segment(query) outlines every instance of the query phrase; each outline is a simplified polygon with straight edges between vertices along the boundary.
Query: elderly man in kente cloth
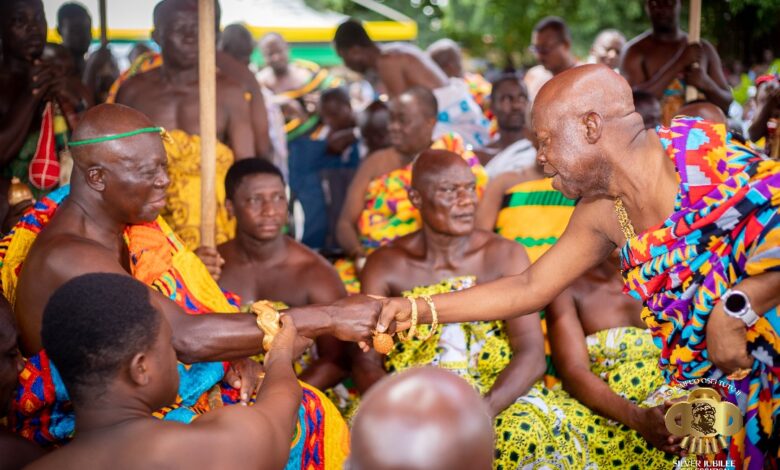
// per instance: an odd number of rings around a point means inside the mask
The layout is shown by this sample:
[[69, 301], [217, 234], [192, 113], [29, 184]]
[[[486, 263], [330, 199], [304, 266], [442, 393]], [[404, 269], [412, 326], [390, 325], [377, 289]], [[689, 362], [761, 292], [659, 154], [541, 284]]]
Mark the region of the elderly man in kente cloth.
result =
[[373, 41], [361, 24], [357, 20], [349, 19], [339, 26], [334, 37], [335, 48], [347, 67], [360, 74], [375, 73], [391, 97], [396, 97], [414, 87], [422, 87], [434, 92], [438, 105], [438, 124], [435, 137], [451, 132], [459, 133], [468, 145], [476, 147], [486, 145], [489, 139], [488, 130], [489, 124], [481, 109], [473, 99], [465, 83], [460, 79], [450, 79], [446, 74], [429, 56], [414, 45], [397, 43], [380, 46]]
[[[631, 90], [626, 81], [604, 65], [585, 65], [557, 75], [541, 89], [533, 110], [533, 123], [540, 145], [537, 158], [553, 181], [553, 186], [569, 198], [581, 198], [561, 239], [524, 273], [462, 291], [434, 296], [439, 322], [457, 322], [503, 318], [534, 312], [548, 304], [567, 286], [610, 254], [617, 247], [621, 247], [622, 268], [628, 292], [645, 302], [643, 317], [661, 350], [659, 366], [670, 385], [685, 386], [695, 379], [716, 379], [729, 386], [714, 385], [726, 399], [740, 407], [744, 416], [744, 431], [726, 439], [728, 448], [716, 458], [733, 460], [738, 468], [759, 469], [779, 458], [775, 424], [780, 401], [778, 328], [780, 324], [776, 307], [780, 304], [780, 217], [777, 212], [780, 189], [780, 163], [770, 161], [729, 139], [724, 126], [692, 118], [676, 118], [669, 129], [645, 130], [641, 117], [633, 108]], [[384, 331], [392, 322], [408, 328], [411, 317], [410, 301], [394, 298], [386, 301], [377, 330]], [[416, 301], [418, 321], [429, 323], [433, 319], [427, 302]]]
[[[122, 105], [100, 105], [87, 111], [71, 142], [75, 165], [72, 183], [38, 202], [2, 243], [2, 292], [14, 305], [19, 326], [22, 352], [28, 359], [20, 378], [12, 419], [18, 433], [41, 444], [60, 443], [72, 436], [74, 422], [66, 391], [42, 347], [40, 331], [44, 307], [55, 289], [74, 277], [92, 272], [106, 272], [131, 276], [149, 287], [153, 304], [164, 313], [173, 328], [173, 344], [180, 360], [192, 365], [179, 365], [181, 381], [176, 404], [155, 414], [161, 418], [188, 422], [218, 402], [249, 402], [258, 375], [257, 364], [245, 357], [259, 353], [263, 335], [251, 314], [208, 315], [212, 312], [238, 312], [238, 308], [213, 280], [200, 260], [188, 250], [159, 215], [164, 205], [168, 183], [167, 158], [160, 130], [140, 113]], [[301, 437], [291, 452], [291, 466], [314, 458], [316, 466], [340, 464], [346, 430], [336, 408], [316, 390], [306, 386], [300, 417]], [[355, 310], [353, 299], [328, 306], [289, 309], [302, 336], [313, 337], [326, 333], [344, 340], [368, 339], [372, 324], [364, 305]]]

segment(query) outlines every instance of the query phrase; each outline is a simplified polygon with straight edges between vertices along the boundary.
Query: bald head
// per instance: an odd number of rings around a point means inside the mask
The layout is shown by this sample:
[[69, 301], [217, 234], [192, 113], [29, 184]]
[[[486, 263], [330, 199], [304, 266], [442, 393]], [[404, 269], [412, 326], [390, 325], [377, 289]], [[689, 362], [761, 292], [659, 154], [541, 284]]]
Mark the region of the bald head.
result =
[[549, 115], [557, 118], [579, 116], [594, 111], [605, 117], [624, 116], [634, 111], [632, 89], [625, 79], [608, 67], [601, 64], [589, 64], [572, 68], [555, 76], [541, 88], [534, 102], [532, 113], [535, 121], [538, 116]]
[[421, 192], [430, 187], [432, 183], [452, 168], [462, 167], [470, 172], [470, 168], [464, 159], [457, 154], [447, 150], [435, 149], [429, 149], [422, 152], [413, 164], [412, 173], [412, 189]]
[[722, 109], [710, 102], [702, 100], [703, 101], [695, 101], [687, 103], [678, 109], [677, 115], [696, 117], [700, 117], [707, 121], [720, 124], [727, 124], [727, 118]]
[[486, 405], [477, 392], [466, 382], [452, 373], [441, 369], [428, 367], [409, 370], [383, 379], [371, 388], [363, 400], [354, 422], [352, 437], [352, 451], [348, 467], [353, 470], [418, 469], [437, 470], [442, 469], [491, 469], [493, 453], [493, 427]]
[[427, 51], [430, 56], [449, 77], [463, 77], [462, 59], [461, 50], [456, 42], [448, 38], [444, 38], [436, 41], [428, 47]]

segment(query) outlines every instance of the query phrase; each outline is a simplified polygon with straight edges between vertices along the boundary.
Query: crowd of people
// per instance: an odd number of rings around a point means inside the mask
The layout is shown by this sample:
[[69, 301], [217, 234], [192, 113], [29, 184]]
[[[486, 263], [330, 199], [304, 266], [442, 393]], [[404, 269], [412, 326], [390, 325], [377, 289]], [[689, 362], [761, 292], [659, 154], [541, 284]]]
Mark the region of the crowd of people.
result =
[[[161, 0], [153, 10], [152, 43], [140, 42], [131, 50], [128, 69], [120, 71], [109, 44], [88, 53], [93, 19], [80, 3], [66, 3], [56, 14], [61, 44], [49, 43], [42, 0], [1, 0], [0, 169], [0, 293], [0, 469], [148, 467], [357, 469], [714, 468], [772, 469], [780, 458], [780, 342], [778, 338], [780, 294], [780, 133], [780, 82], [770, 63], [756, 71], [749, 99], [739, 103], [715, 47], [705, 40], [691, 44], [680, 26], [680, 0], [646, 0], [650, 29], [629, 41], [616, 28], [599, 32], [584, 60], [575, 56], [566, 20], [550, 16], [536, 23], [530, 40], [536, 66], [484, 76], [468, 68], [458, 43], [442, 38], [424, 50], [410, 43], [376, 43], [357, 19], [347, 19], [334, 32], [333, 46], [346, 67], [330, 69], [293, 57], [284, 36], [273, 32], [256, 39], [244, 24], [217, 25], [215, 247], [202, 242], [197, 0]], [[668, 429], [665, 412], [702, 382], [741, 410], [744, 426], [716, 448], [698, 449]], [[257, 48], [265, 61], [259, 69], [250, 59]]]

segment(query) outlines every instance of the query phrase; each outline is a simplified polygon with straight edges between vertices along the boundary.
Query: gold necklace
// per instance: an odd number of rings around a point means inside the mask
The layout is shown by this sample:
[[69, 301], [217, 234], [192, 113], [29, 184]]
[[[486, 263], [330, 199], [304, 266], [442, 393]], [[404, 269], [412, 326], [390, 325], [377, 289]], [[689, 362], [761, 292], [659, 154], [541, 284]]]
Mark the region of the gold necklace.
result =
[[625, 208], [622, 200], [618, 195], [614, 201], [614, 207], [621, 230], [627, 242], [631, 239], [637, 237], [633, 226]]

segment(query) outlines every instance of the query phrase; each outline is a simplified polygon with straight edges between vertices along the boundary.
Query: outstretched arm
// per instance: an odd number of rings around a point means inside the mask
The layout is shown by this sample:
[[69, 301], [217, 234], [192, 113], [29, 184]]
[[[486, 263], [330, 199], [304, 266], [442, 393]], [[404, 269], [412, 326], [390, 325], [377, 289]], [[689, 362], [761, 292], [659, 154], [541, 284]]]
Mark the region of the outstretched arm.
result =
[[[463, 291], [433, 296], [440, 322], [449, 323], [506, 319], [539, 311], [549, 303], [566, 287], [588, 269], [604, 259], [616, 247], [600, 226], [607, 223], [604, 212], [606, 207], [613, 224], [615, 219], [611, 212], [609, 201], [592, 201], [578, 205], [566, 230], [558, 242], [544, 255], [521, 274], [507, 277]], [[386, 300], [376, 329], [381, 332], [386, 330], [394, 320], [401, 329], [409, 326], [410, 310], [408, 302], [393, 298]], [[431, 323], [431, 317], [429, 309], [425, 302], [418, 302], [420, 323]]]

